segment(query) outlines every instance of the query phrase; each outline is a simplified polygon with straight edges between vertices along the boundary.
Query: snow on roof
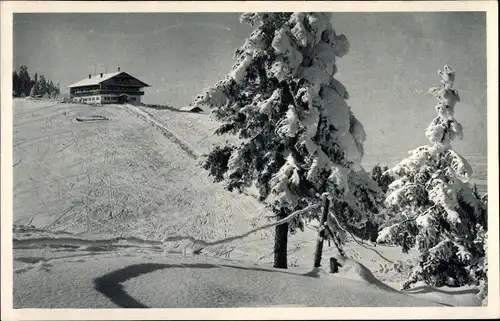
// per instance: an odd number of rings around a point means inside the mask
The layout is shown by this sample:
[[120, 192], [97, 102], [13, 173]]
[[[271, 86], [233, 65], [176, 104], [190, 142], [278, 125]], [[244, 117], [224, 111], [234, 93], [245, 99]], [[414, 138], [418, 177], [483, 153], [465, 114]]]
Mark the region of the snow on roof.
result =
[[[120, 74], [124, 73], [128, 75], [133, 78], [136, 78], [122, 71], [120, 72], [108, 73], [104, 73], [102, 76], [99, 74], [93, 76], [89, 78], [89, 77], [83, 79], [79, 81], [68, 86], [68, 88], [78, 87], [82, 86], [97, 85]], [[148, 85], [144, 83], [145, 86], [149, 86]]]
[[101, 78], [100, 74], [92, 76], [91, 78], [85, 78], [67, 87], [70, 87], [68, 88], [83, 86], [93, 85], [97, 85], [104, 81], [109, 79], [121, 73], [122, 72], [113, 72], [115, 73], [110, 73], [104, 74]]

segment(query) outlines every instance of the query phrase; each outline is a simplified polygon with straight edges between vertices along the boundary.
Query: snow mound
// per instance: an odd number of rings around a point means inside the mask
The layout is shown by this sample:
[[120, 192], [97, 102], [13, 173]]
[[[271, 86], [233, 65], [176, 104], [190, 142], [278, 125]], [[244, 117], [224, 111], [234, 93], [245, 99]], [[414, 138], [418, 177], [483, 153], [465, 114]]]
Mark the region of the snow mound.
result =
[[360, 281], [366, 284], [380, 288], [387, 291], [400, 292], [385, 284], [376, 278], [372, 272], [364, 265], [354, 259], [339, 255], [334, 255], [340, 265], [338, 273], [335, 274], [335, 276], [343, 277], [349, 279]]

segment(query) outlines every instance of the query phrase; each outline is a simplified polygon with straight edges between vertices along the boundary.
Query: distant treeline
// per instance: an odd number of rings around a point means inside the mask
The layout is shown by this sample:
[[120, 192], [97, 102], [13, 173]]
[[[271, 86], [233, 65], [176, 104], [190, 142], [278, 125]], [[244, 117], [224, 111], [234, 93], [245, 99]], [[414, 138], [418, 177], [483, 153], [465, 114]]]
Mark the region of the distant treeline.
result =
[[60, 90], [59, 83], [54, 84], [51, 80], [47, 80], [44, 75], [35, 73], [32, 79], [28, 72], [28, 67], [25, 65], [20, 65], [19, 72], [15, 71], [13, 73], [13, 97], [26, 97], [28, 96], [35, 97], [54, 98], [60, 96]]

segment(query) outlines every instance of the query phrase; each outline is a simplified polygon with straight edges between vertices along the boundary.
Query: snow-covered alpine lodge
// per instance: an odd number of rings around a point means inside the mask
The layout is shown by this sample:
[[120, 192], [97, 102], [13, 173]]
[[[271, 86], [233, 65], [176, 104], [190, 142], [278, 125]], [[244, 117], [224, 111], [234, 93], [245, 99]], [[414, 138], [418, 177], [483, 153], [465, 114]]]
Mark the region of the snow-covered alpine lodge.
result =
[[120, 103], [133, 102], [141, 102], [141, 98], [144, 94], [142, 88], [150, 86], [145, 83], [125, 72], [121, 71], [118, 66], [117, 72], [111, 73], [101, 73], [93, 76], [89, 74], [89, 76], [69, 86], [70, 90], [70, 96], [73, 100], [86, 103], [93, 104]]

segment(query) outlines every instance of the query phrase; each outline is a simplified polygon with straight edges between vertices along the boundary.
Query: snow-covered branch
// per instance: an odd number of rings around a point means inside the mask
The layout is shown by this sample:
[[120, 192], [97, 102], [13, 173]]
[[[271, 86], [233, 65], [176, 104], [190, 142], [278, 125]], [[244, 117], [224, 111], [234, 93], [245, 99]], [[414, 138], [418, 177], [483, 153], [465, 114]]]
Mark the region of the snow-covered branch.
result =
[[319, 208], [321, 206], [318, 204], [316, 205], [311, 205], [303, 209], [294, 212], [285, 218], [268, 224], [263, 225], [238, 235], [229, 237], [215, 241], [207, 241], [195, 238], [191, 236], [170, 236], [163, 239], [163, 243], [187, 240], [191, 242], [196, 245], [199, 245], [205, 247], [213, 246], [231, 242], [237, 240], [242, 239], [258, 231], [269, 228], [284, 224], [289, 222], [298, 216], [312, 210]]
[[357, 239], [352, 233], [347, 230], [342, 226], [334, 213], [330, 211], [330, 213], [329, 211], [330, 216], [334, 218], [336, 222], [339, 227], [340, 228], [351, 236], [354, 241], [359, 245], [365, 248], [369, 249], [373, 251], [377, 254], [383, 259], [388, 262], [392, 264], [394, 262], [388, 259], [382, 255], [376, 250], [365, 246], [364, 242], [362, 242], [360, 243]]

